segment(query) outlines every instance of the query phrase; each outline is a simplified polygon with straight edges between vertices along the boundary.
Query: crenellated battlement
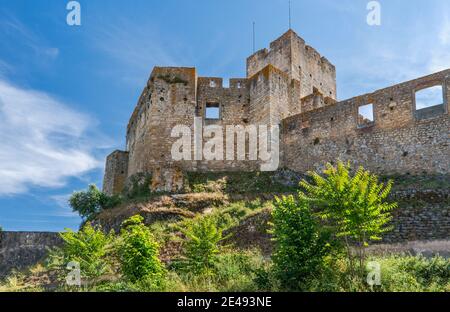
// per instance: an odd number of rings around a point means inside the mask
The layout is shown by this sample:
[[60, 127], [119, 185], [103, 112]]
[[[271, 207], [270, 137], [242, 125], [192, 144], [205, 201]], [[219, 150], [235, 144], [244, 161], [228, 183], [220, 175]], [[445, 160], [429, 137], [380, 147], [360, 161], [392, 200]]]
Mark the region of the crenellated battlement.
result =
[[230, 78], [229, 81], [229, 87], [224, 87], [223, 84], [223, 78], [215, 77], [199, 77], [198, 80], [198, 87], [201, 88], [222, 89], [245, 89], [247, 86], [248, 79], [246, 78]]

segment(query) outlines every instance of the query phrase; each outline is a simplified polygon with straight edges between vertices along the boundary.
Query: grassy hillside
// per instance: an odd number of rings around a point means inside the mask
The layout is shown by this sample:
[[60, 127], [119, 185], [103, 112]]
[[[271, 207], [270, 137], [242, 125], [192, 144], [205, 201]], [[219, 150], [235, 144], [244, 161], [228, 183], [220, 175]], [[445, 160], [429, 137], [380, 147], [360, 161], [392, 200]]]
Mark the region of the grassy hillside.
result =
[[[186, 175], [184, 191], [180, 194], [157, 194], [150, 192], [148, 176], [136, 177], [113, 206], [101, 210], [89, 223], [102, 228], [104, 232], [114, 231], [118, 241], [122, 223], [133, 216], [140, 215], [159, 247], [158, 256], [165, 271], [164, 277], [156, 284], [150, 281], [130, 282], [120, 273], [118, 256], [114, 254], [108, 257], [108, 269], [93, 280], [86, 278], [81, 288], [64, 286], [61, 276], [61, 270], [55, 270], [48, 262], [40, 264], [25, 272], [15, 273], [1, 284], [0, 291], [49, 291], [70, 290], [95, 291], [272, 291], [283, 290], [271, 272], [273, 245], [270, 232], [274, 197], [298, 192], [298, 182], [307, 177], [288, 171], [280, 171], [275, 173], [191, 173]], [[349, 262], [343, 258], [333, 261], [316, 279], [316, 283], [308, 283], [307, 291], [450, 291], [449, 261], [442, 258], [423, 258], [412, 255], [406, 250], [396, 247], [391, 253], [387, 247], [385, 253], [375, 249], [370, 258], [382, 264], [383, 285], [375, 288], [369, 286], [362, 280], [348, 280]], [[398, 176], [380, 178], [384, 181], [393, 178], [395, 183], [390, 199], [399, 202], [400, 209], [416, 209], [430, 204], [447, 209], [449, 205], [450, 176]], [[182, 269], [186, 256], [186, 228], [204, 217], [212, 217], [221, 230], [223, 237], [218, 244], [219, 251], [208, 273], [196, 273]]]

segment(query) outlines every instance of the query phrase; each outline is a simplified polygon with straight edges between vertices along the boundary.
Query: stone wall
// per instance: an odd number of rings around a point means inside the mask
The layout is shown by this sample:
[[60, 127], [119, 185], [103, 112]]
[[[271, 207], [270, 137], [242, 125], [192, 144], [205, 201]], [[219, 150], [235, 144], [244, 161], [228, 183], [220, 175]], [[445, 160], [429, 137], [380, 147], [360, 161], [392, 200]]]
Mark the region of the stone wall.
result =
[[[349, 161], [354, 165], [359, 165], [378, 173], [395, 174], [450, 173], [450, 139], [449, 134], [450, 124], [449, 113], [450, 86], [449, 82], [450, 70], [438, 73], [364, 95], [287, 118], [282, 122], [282, 163], [289, 169], [300, 172], [321, 169], [326, 162], [334, 162], [338, 159]], [[435, 114], [421, 113], [415, 109], [415, 91], [439, 84], [445, 89], [444, 103]], [[361, 127], [358, 111], [359, 107], [369, 103], [373, 104], [374, 122]]]
[[115, 151], [107, 157], [104, 176], [103, 185], [103, 190], [105, 193], [110, 195], [119, 193], [123, 190], [128, 174], [128, 152], [119, 151]]
[[[248, 118], [249, 104], [249, 92], [246, 79], [231, 79], [229, 88], [223, 87], [221, 78], [207, 77], [197, 77], [195, 69], [189, 68], [154, 68], [150, 80], [130, 121], [127, 134], [127, 148], [130, 153], [129, 160], [128, 177], [141, 172], [151, 172], [159, 168], [168, 167], [177, 167], [187, 170], [222, 170], [226, 168], [230, 170], [245, 170], [250, 164], [222, 161], [224, 162], [213, 162], [196, 158], [194, 154], [194, 117], [201, 117], [203, 127], [210, 125], [244, 125], [249, 122]], [[171, 138], [171, 130], [178, 125], [190, 126], [192, 136], [191, 161], [174, 161], [171, 156], [171, 147], [178, 137]], [[220, 106], [220, 120], [209, 120], [205, 118], [206, 105], [213, 104]], [[209, 138], [203, 138], [204, 144]], [[240, 168], [235, 168], [237, 163]]]
[[394, 214], [393, 226], [394, 226], [393, 230], [383, 236], [383, 242], [388, 243], [395, 243], [408, 241], [425, 240], [450, 239], [450, 207], [443, 207], [438, 204], [431, 204], [420, 207], [410, 207], [396, 211]]
[[293, 99], [291, 94], [295, 93], [295, 84], [291, 84], [291, 80], [287, 74], [279, 69], [271, 65], [267, 66], [250, 78], [251, 84], [251, 107], [250, 112], [252, 124], [271, 125], [277, 125], [285, 118], [291, 115], [295, 111], [300, 112], [301, 110], [300, 104], [299, 98]]
[[44, 259], [47, 253], [47, 247], [52, 247], [59, 246], [62, 242], [62, 241], [58, 233], [40, 232], [0, 232], [0, 279], [5, 277], [13, 270], [21, 270], [33, 265]]
[[[278, 124], [282, 118], [288, 116], [290, 103], [299, 101], [291, 98], [296, 94], [289, 89], [291, 85], [286, 74], [269, 66], [261, 71], [261, 75], [249, 79], [243, 78], [235, 78], [230, 80], [229, 87], [223, 87], [223, 82], [221, 78], [211, 77], [197, 77], [195, 69], [189, 68], [154, 68], [149, 81], [129, 122], [127, 133], [127, 146], [129, 160], [127, 171], [127, 178], [142, 172], [151, 172], [166, 167], [174, 167], [189, 171], [250, 171], [257, 170], [259, 162], [248, 158], [244, 161], [236, 161], [237, 136], [234, 140], [235, 154], [234, 159], [228, 159], [224, 151], [222, 160], [209, 160], [196, 158], [194, 152], [194, 117], [200, 118], [202, 127], [211, 126], [242, 126], [271, 123]], [[171, 138], [171, 131], [177, 125], [182, 125], [190, 127], [192, 136], [191, 161], [173, 161], [171, 154], [172, 144], [180, 137]], [[220, 118], [216, 120], [206, 118], [206, 105], [217, 105], [220, 109]], [[108, 173], [104, 181], [116, 181], [109, 177], [122, 177], [118, 173]], [[223, 143], [226, 148], [226, 128], [223, 128]], [[108, 156], [107, 163], [112, 162], [118, 157], [113, 155]], [[211, 137], [202, 136], [202, 145], [209, 141]], [[106, 168], [116, 168], [117, 164], [107, 164]], [[112, 186], [106, 186], [103, 190], [111, 190]], [[121, 181], [117, 181], [113, 185], [122, 185]]]
[[174, 165], [171, 156], [171, 148], [173, 141], [171, 137], [172, 128], [176, 125], [192, 125], [197, 105], [197, 76], [195, 68], [167, 68], [155, 67], [147, 84], [140, 98], [137, 106], [130, 120], [127, 131], [127, 150], [129, 154], [128, 177], [141, 172], [150, 172], [156, 168]]
[[450, 190], [406, 190], [402, 191], [393, 192], [391, 199], [399, 202], [399, 208], [393, 212], [392, 230], [383, 236], [383, 242], [390, 243], [394, 243], [408, 241], [427, 240], [450, 239]]
[[[406, 189], [408, 190], [394, 191], [392, 192], [389, 200], [398, 202], [399, 206], [392, 214], [393, 218], [390, 224], [392, 230], [384, 234], [381, 241], [375, 241], [370, 244], [372, 246], [383, 244], [386, 249], [391, 249], [395, 250], [395, 244], [399, 244], [403, 246], [408, 246], [412, 242], [416, 242], [420, 241], [422, 246], [427, 245], [439, 244], [450, 241], [450, 190], [440, 189], [424, 190]], [[265, 255], [270, 256], [273, 249], [273, 241], [271, 235], [266, 232], [269, 228], [268, 224], [271, 220], [271, 213], [270, 209], [264, 209], [263, 211], [250, 216], [246, 219], [236, 226], [228, 230], [226, 234], [231, 234], [226, 243], [233, 243], [236, 247], [244, 249], [253, 249], [257, 247], [261, 249]], [[444, 246], [437, 249], [442, 256], [449, 255], [450, 248]], [[397, 252], [412, 252], [407, 248], [397, 248]], [[425, 246], [421, 251], [430, 251]]]
[[[223, 161], [217, 160], [198, 160], [194, 163], [180, 162], [182, 168], [188, 171], [241, 171], [256, 170], [257, 161], [247, 160], [237, 162], [233, 156], [232, 159], [228, 159], [225, 153], [226, 145], [226, 126], [231, 126], [240, 125], [244, 127], [252, 123], [251, 101], [250, 97], [251, 91], [251, 85], [248, 79], [230, 79], [229, 87], [223, 87], [223, 82], [221, 78], [203, 77], [198, 78], [197, 109], [195, 116], [201, 118], [203, 127], [214, 126], [219, 126], [222, 130], [223, 153], [221, 153]], [[219, 106], [220, 115], [218, 119], [209, 119], [206, 115], [206, 105], [215, 104]], [[202, 146], [213, 137], [211, 136], [203, 136]], [[234, 134], [234, 151], [236, 156], [237, 142], [237, 138]]]

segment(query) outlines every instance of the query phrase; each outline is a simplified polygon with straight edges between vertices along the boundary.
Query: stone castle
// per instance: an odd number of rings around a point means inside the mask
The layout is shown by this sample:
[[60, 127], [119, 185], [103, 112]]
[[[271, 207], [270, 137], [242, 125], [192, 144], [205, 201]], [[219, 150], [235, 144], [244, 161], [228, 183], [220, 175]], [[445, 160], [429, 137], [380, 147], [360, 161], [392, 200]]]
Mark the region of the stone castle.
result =
[[[128, 124], [126, 138], [126, 151], [115, 151], [107, 157], [103, 189], [108, 194], [119, 194], [132, 176], [143, 173], [151, 173], [153, 178], [152, 185], [157, 190], [174, 191], [181, 187], [184, 172], [195, 171], [254, 171], [259, 169], [257, 160], [190, 160], [174, 161], [171, 156], [171, 148], [176, 138], [171, 137], [172, 128], [177, 125], [193, 126], [195, 117], [201, 117], [204, 125], [280, 125], [280, 168], [301, 172], [322, 168], [325, 163], [340, 159], [381, 174], [450, 174], [450, 136], [449, 131], [450, 69], [343, 101], [337, 102], [336, 70], [334, 65], [310, 46], [292, 30], [288, 31], [271, 43], [270, 48], [258, 51], [247, 58], [247, 78], [229, 79], [229, 87], [224, 87], [222, 78], [198, 76], [195, 68], [179, 67], [158, 67], [154, 68]], [[439, 85], [442, 90], [442, 101], [433, 106], [421, 107], [416, 100], [416, 93]]]

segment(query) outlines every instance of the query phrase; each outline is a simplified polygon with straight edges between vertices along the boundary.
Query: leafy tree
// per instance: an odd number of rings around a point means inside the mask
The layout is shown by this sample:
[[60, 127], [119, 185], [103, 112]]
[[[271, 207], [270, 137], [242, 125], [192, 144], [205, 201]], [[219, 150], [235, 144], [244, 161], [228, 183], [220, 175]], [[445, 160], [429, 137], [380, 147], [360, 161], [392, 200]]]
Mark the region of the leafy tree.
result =
[[78, 191], [73, 193], [69, 200], [69, 203], [75, 213], [76, 212], [85, 220], [90, 220], [98, 213], [102, 210], [116, 205], [120, 202], [120, 198], [116, 196], [111, 197], [102, 192], [94, 184], [90, 184], [87, 191]]
[[332, 249], [329, 243], [331, 236], [330, 232], [324, 228], [320, 227], [307, 202], [303, 200], [297, 200], [291, 195], [287, 197], [276, 198], [272, 212], [272, 228], [271, 233], [275, 242], [275, 249], [272, 257], [275, 274], [280, 281], [283, 288], [293, 290], [299, 290], [304, 285], [313, 279], [318, 278], [325, 262], [325, 258], [329, 255]]
[[156, 284], [160, 282], [165, 270], [158, 257], [159, 255], [159, 246], [149, 229], [143, 222], [143, 217], [136, 215], [123, 222], [121, 233], [121, 241], [118, 246], [118, 252], [120, 260], [122, 272], [126, 278], [132, 282], [152, 281]]
[[306, 191], [299, 193], [301, 199], [307, 200], [320, 208], [319, 213], [322, 219], [329, 221], [335, 226], [336, 236], [343, 238], [346, 245], [348, 256], [353, 270], [354, 266], [354, 258], [351, 251], [352, 242], [356, 242], [357, 255], [362, 273], [364, 269], [365, 249], [371, 240], [380, 240], [382, 234], [390, 230], [388, 223], [392, 219], [391, 210], [397, 207], [397, 203], [389, 203], [385, 201], [391, 190], [393, 182], [389, 180], [388, 184], [378, 183], [378, 177], [361, 167], [352, 176], [350, 166], [339, 162], [336, 167], [327, 164], [324, 177], [315, 172], [309, 172], [313, 182], [309, 183], [303, 180], [299, 185]]
[[221, 249], [220, 242], [227, 238], [223, 236], [224, 227], [218, 224], [218, 220], [213, 216], [204, 216], [187, 222], [186, 227], [181, 229], [187, 239], [185, 242], [185, 252], [186, 260], [185, 267], [192, 272], [200, 274], [204, 274], [208, 275], [212, 273], [213, 268]]
[[64, 243], [62, 247], [54, 249], [50, 254], [50, 266], [64, 272], [66, 267], [69, 262], [78, 262], [80, 265], [81, 277], [94, 280], [109, 271], [110, 267], [107, 259], [109, 247], [113, 241], [113, 234], [106, 235], [100, 228], [95, 229], [91, 224], [87, 223], [78, 233], [68, 229], [60, 235]]

